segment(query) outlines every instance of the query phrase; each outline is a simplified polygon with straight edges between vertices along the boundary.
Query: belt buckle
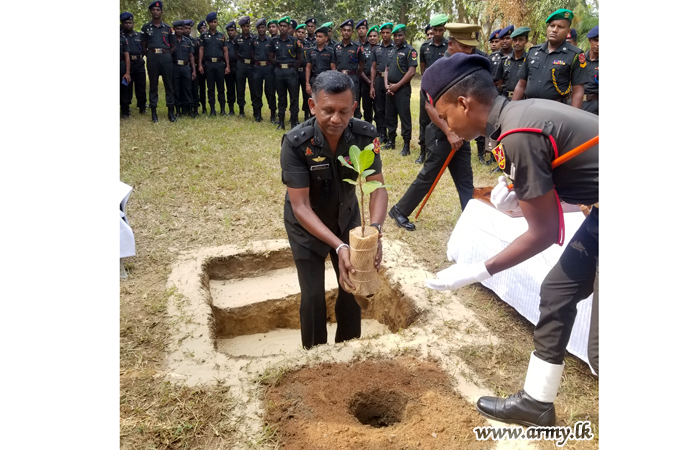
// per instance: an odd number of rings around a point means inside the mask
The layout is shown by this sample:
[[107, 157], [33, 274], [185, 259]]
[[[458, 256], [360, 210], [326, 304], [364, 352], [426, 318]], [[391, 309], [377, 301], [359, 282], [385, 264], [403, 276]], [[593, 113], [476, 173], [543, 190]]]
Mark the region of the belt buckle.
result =
[[259, 65], [264, 67], [265, 65], [266, 67], [267, 63], [266, 61], [263, 61], [259, 62]]
[[349, 71], [347, 70], [341, 70], [342, 73], [347, 74], [348, 74]]
[[251, 60], [249, 59], [245, 59], [242, 61], [246, 64], [251, 64]]
[[512, 97], [514, 93], [515, 92], [509, 91], [508, 94], [508, 98], [512, 98]]
[[184, 64], [185, 66], [185, 61], [179, 60], [177, 61], [177, 65], [183, 66]]
[[218, 59], [220, 58], [211, 58], [211, 62], [218, 62]]
[[280, 64], [280, 68], [285, 69], [289, 68], [290, 67], [286, 64]]
[[159, 54], [160, 54], [162, 53], [162, 49], [160, 48], [156, 48], [155, 50], [154, 48], [154, 53]]

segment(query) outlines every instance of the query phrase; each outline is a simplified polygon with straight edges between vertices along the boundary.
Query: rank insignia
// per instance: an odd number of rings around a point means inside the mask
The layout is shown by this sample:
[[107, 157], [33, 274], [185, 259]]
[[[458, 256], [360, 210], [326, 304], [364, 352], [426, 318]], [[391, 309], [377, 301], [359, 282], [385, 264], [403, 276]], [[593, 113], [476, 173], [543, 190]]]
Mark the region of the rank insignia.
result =
[[379, 154], [380, 152], [380, 144], [379, 139], [377, 136], [373, 141], [373, 150], [375, 154]]
[[347, 163], [352, 166], [352, 162], [349, 156], [345, 156], [344, 158]]
[[564, 18], [567, 19], [569, 18], [570, 14], [569, 12], [565, 12], [564, 14]]
[[553, 63], [555, 65], [565, 65], [566, 63], [564, 61], [560, 60], [554, 60]]
[[502, 144], [499, 144], [492, 152], [497, 163], [499, 168], [502, 170], [505, 170], [506, 162]]
[[320, 162], [326, 159], [326, 157], [324, 156], [320, 156], [316, 158], [311, 159], [316, 162]]
[[416, 59], [417, 57], [417, 53], [414, 49], [411, 53], [411, 55], [412, 59]]
[[307, 148], [305, 154], [307, 156], [312, 156], [313, 154], [312, 150], [308, 147]]
[[579, 56], [579, 61], [582, 68], [585, 68], [586, 64], [586, 59], [584, 53], [580, 53]]

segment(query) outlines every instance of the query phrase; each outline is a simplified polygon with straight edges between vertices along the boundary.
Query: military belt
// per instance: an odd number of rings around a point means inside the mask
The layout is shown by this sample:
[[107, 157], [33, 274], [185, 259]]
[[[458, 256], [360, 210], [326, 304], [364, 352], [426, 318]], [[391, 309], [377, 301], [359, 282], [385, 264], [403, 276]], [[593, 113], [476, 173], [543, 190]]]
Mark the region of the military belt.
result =
[[224, 62], [223, 59], [224, 58], [218, 57], [214, 58], [205, 58], [206, 61], [211, 62]]
[[384, 77], [384, 72], [377, 72], [377, 75], [380, 77]]
[[508, 98], [512, 98], [512, 97], [514, 93], [514, 91], [507, 91], [507, 96]]
[[293, 64], [278, 64], [276, 65], [278, 68], [285, 69], [293, 68]]
[[598, 94], [584, 94], [583, 99], [583, 101], [589, 101], [598, 100], [599, 96]]
[[251, 59], [244, 59], [241, 61], [245, 64], [252, 65], [253, 63]]
[[159, 54], [163, 53], [164, 49], [160, 48], [149, 48], [149, 52]]
[[176, 64], [180, 66], [183, 66], [188, 64], [188, 61], [182, 60], [176, 60]]
[[339, 72], [341, 72], [348, 75], [357, 75], [357, 70], [342, 70]]
[[261, 66], [263, 67], [268, 65], [268, 62], [266, 61], [255, 61], [255, 65], [257, 66]]
[[305, 67], [299, 67], [298, 70], [300, 72], [305, 72]]
[[131, 60], [143, 59], [142, 58], [144, 57], [141, 55], [130, 55]]

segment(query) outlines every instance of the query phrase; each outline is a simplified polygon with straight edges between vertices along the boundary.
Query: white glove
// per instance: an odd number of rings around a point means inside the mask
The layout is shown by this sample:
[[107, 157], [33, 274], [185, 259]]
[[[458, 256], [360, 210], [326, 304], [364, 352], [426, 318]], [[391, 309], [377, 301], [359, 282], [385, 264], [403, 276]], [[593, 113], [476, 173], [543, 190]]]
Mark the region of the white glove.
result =
[[448, 268], [437, 273], [437, 279], [426, 279], [425, 283], [427, 287], [437, 290], [448, 290], [457, 289], [467, 285], [485, 280], [491, 277], [487, 270], [484, 262], [469, 264], [462, 264], [458, 263], [454, 264]]
[[519, 210], [519, 201], [515, 192], [508, 189], [508, 184], [505, 176], [500, 176], [498, 180], [498, 184], [491, 190], [490, 201], [499, 211], [515, 211]]

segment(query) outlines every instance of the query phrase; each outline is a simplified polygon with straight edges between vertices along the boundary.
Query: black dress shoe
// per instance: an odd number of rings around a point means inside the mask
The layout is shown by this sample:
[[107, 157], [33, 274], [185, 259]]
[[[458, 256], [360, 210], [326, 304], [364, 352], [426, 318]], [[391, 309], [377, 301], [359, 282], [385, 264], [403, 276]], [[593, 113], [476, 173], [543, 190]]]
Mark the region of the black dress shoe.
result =
[[410, 155], [410, 148], [409, 143], [405, 142], [403, 147], [401, 153], [400, 151], [400, 156], [406, 156]]
[[276, 112], [272, 111], [271, 113], [270, 120], [271, 124], [278, 124], [278, 120], [276, 114]]
[[244, 108], [242, 105], [240, 108], [239, 117], [245, 117]]
[[391, 218], [394, 219], [397, 225], [409, 231], [415, 231], [415, 225], [409, 221], [407, 217], [400, 212], [394, 205], [388, 213]]
[[383, 147], [381, 148], [386, 149], [395, 149], [395, 142], [390, 140], [387, 140]]
[[263, 119], [262, 118], [260, 114], [259, 114], [255, 116], [255, 122], [262, 122]]
[[285, 130], [285, 124], [284, 119], [281, 119], [276, 129], [279, 130]]
[[492, 419], [507, 423], [513, 423], [528, 426], [554, 426], [556, 419], [554, 404], [550, 403], [539, 402], [527, 394], [524, 390], [520, 391], [506, 398], [488, 397], [482, 397], [477, 401], [476, 408], [482, 415]]
[[170, 121], [171, 122], [176, 122], [175, 112], [175, 108], [173, 106], [169, 106], [171, 107], [168, 107], [168, 118]]
[[415, 163], [418, 164], [423, 164], [425, 161], [426, 152], [425, 150], [421, 150], [419, 157], [416, 159]]
[[139, 113], [143, 115], [147, 114], [146, 113], [146, 108], [144, 107], [140, 108], [139, 109]]
[[387, 138], [386, 135], [382, 134], [380, 134], [379, 139], [380, 144], [383, 144], [387, 142]]
[[158, 117], [156, 112], [156, 108], [151, 108], [151, 112], [152, 118], [153, 123], [157, 123], [158, 121]]
[[479, 154], [478, 157], [479, 162], [484, 165], [486, 165], [488, 164], [486, 160], [485, 161], [484, 156], [483, 154]]

